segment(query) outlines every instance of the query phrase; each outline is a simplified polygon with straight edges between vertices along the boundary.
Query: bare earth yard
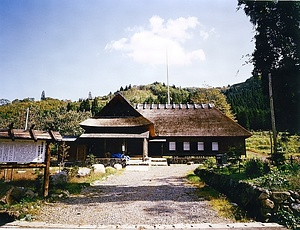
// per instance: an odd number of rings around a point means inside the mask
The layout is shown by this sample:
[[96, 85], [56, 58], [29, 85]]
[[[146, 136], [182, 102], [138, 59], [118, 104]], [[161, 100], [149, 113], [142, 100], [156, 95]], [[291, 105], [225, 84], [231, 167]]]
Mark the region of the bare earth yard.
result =
[[93, 186], [86, 188], [80, 195], [72, 196], [59, 202], [47, 204], [43, 206], [37, 220], [53, 224], [92, 225], [140, 225], [177, 224], [226, 223], [228, 220], [220, 218], [215, 211], [209, 206], [208, 201], [200, 198], [195, 195], [195, 187], [187, 183], [185, 176], [196, 168], [196, 165], [173, 165], [169, 166], [161, 166], [151, 167], [149, 171], [125, 171], [121, 174], [112, 176], [104, 181], [96, 181]]

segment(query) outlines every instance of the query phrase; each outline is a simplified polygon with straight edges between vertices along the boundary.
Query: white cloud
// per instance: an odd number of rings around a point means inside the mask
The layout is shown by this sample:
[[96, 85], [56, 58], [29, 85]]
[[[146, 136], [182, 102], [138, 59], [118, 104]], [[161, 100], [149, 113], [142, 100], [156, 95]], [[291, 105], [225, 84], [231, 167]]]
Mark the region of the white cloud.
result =
[[201, 61], [205, 60], [205, 52], [199, 47], [195, 48], [192, 50], [186, 50], [187, 43], [193, 43], [193, 39], [197, 39], [200, 40], [200, 38], [207, 39], [209, 35], [201, 25], [196, 17], [180, 18], [174, 20], [170, 19], [166, 21], [162, 18], [158, 16], [154, 16], [149, 19], [149, 28], [141, 27], [137, 27], [133, 29], [127, 29], [132, 34], [126, 38], [120, 38], [122, 39], [112, 41], [106, 45], [105, 49], [109, 51], [122, 51], [127, 56], [131, 58], [136, 62], [143, 64], [155, 65], [166, 64], [166, 53], [168, 53], [168, 61], [170, 65], [188, 65], [195, 61]]

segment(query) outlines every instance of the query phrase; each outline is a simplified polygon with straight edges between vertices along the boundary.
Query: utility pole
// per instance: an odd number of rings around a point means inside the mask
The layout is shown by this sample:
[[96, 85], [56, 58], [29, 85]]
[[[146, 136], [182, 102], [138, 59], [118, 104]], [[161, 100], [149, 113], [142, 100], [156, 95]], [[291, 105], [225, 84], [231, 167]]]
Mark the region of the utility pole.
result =
[[[271, 73], [268, 74], [269, 88], [269, 93], [270, 103], [271, 117], [271, 121], [273, 137], [273, 153], [276, 153], [277, 151], [277, 136], [275, 120], [275, 115], [273, 99], [272, 84], [272, 80]], [[271, 147], [272, 149], [272, 144]]]

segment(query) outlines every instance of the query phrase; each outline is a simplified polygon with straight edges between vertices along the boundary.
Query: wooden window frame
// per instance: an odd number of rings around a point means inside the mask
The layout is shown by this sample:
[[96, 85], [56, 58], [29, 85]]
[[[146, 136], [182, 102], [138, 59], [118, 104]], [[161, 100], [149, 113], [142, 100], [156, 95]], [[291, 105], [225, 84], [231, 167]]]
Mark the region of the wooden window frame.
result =
[[[201, 142], [197, 142], [197, 150], [200, 151], [204, 151], [205, 149], [205, 145], [203, 141]], [[201, 149], [200, 147], [201, 145]]]
[[176, 142], [172, 141], [170, 141], [169, 144], [169, 151], [176, 151]]
[[219, 151], [219, 143], [217, 142], [212, 142], [212, 151], [215, 152]]
[[190, 142], [185, 141], [184, 143], [183, 141], [183, 150], [186, 151], [190, 151]]

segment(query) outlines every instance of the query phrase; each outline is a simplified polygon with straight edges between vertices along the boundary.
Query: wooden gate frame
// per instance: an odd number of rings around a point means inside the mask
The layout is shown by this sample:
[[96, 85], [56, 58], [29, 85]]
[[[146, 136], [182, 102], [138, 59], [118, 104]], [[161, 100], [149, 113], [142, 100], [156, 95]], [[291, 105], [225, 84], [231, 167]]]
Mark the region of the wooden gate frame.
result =
[[[8, 162], [4, 163], [0, 163], [0, 169], [6, 169], [27, 168], [43, 168], [44, 170], [43, 194], [43, 197], [47, 197], [49, 193], [49, 188], [50, 168], [50, 161], [51, 155], [50, 144], [54, 142], [58, 142], [59, 141], [53, 131], [50, 129], [48, 132], [49, 136], [51, 137], [50, 142], [48, 138], [44, 141], [46, 141], [46, 145], [45, 158], [43, 163], [21, 163], [11, 162], [13, 163]], [[3, 131], [7, 132], [9, 137], [14, 142], [16, 138], [14, 132], [13, 125], [10, 125], [8, 130]], [[35, 126], [32, 126], [29, 131], [31, 137], [35, 142], [39, 139], [38, 138], [34, 129], [32, 128]], [[1, 137], [2, 136], [0, 132], [0, 139]]]

